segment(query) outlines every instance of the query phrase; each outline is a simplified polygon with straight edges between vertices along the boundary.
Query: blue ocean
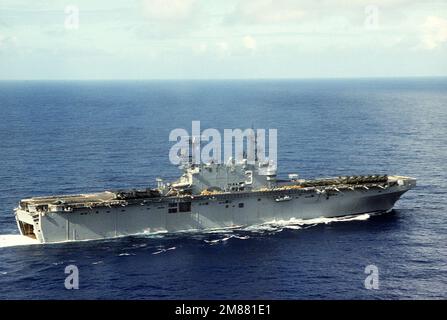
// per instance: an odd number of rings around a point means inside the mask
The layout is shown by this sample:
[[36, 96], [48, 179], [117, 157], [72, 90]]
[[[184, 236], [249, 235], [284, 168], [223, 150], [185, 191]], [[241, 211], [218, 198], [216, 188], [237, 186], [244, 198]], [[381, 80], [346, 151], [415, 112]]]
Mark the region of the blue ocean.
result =
[[[0, 86], [0, 239], [0, 299], [414, 299], [447, 299], [447, 78], [415, 78], [411, 79], [373, 79], [217, 81], [2, 81]], [[297, 173], [303, 178], [378, 173], [406, 175], [418, 178], [418, 186], [404, 195], [391, 213], [350, 219], [323, 219], [300, 225], [259, 226], [248, 229], [206, 233], [143, 235], [112, 240], [42, 245], [21, 245], [4, 240], [18, 234], [12, 210], [22, 198], [42, 195], [82, 193], [114, 189], [155, 187], [155, 178], [176, 179], [181, 171], [169, 162], [169, 134], [172, 129], [183, 128], [190, 131], [192, 120], [200, 120], [202, 128], [274, 128], [278, 130], [278, 173], [284, 178], [290, 173]], [[75, 264], [79, 270], [79, 290], [65, 290], [65, 268]], [[365, 268], [369, 265], [377, 266], [379, 289], [365, 289]]]

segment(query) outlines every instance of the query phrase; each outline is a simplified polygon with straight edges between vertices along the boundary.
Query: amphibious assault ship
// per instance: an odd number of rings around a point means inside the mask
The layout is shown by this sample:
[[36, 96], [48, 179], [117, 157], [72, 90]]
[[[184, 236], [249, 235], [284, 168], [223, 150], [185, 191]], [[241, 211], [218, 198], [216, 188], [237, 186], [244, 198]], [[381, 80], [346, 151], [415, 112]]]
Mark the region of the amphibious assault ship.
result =
[[401, 195], [416, 185], [416, 180], [411, 177], [380, 175], [348, 176], [309, 180], [298, 179], [297, 175], [290, 175], [288, 180], [278, 180], [276, 166], [270, 161], [257, 161], [250, 163], [245, 159], [237, 161], [231, 159], [225, 163], [207, 163], [201, 164], [185, 163], [182, 167], [183, 173], [177, 181], [166, 183], [158, 179], [158, 186], [152, 189], [109, 191], [87, 194], [40, 197], [21, 200], [15, 214], [18, 227], [22, 235], [37, 239], [40, 243], [102, 239], [141, 234], [149, 234], [165, 232], [171, 233], [187, 231], [235, 228], [282, 220], [299, 219], [310, 219], [320, 217], [333, 217], [390, 211]]

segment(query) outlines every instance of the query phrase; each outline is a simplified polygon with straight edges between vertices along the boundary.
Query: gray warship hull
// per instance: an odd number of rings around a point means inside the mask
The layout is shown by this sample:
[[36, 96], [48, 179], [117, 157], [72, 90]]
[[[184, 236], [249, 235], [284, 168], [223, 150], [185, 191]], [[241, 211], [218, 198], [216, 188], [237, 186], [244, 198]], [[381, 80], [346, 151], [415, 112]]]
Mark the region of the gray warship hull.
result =
[[391, 210], [402, 194], [415, 186], [417, 180], [407, 177], [391, 176], [384, 182], [343, 183], [311, 186], [313, 184], [236, 192], [213, 192], [195, 195], [142, 197], [133, 197], [122, 199], [112, 192], [28, 199], [22, 200], [15, 212], [16, 220], [21, 234], [35, 238], [42, 243], [104, 239], [142, 234], [171, 233], [190, 231], [200, 231], [248, 226], [290, 219], [311, 219], [321, 217], [336, 217], [376, 212], [385, 212]]

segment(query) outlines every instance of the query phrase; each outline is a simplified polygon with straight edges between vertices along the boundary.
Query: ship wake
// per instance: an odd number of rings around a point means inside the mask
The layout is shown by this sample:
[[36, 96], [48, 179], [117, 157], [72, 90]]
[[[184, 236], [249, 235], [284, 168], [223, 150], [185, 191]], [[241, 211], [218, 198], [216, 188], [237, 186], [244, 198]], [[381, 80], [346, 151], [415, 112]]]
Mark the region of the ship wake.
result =
[[318, 225], [352, 221], [363, 221], [368, 219], [374, 214], [362, 214], [360, 215], [349, 216], [330, 218], [325, 218], [325, 217], [310, 219], [296, 219], [294, 218], [286, 220], [273, 220], [268, 222], [247, 227], [236, 228], [231, 230], [225, 229], [221, 230], [221, 234], [217, 231], [212, 232], [217, 234], [215, 238], [209, 238], [204, 240], [205, 243], [212, 245], [226, 242], [231, 239], [242, 240], [246, 240], [252, 238], [249, 236], [263, 235], [267, 234], [269, 235], [281, 232], [285, 230], [297, 230], [310, 228]]
[[249, 231], [254, 231], [271, 228], [272, 230], [285, 228], [288, 229], [299, 229], [306, 228], [321, 224], [327, 224], [339, 222], [358, 221], [362, 221], [366, 220], [370, 218], [372, 214], [362, 214], [360, 215], [356, 215], [330, 218], [322, 217], [310, 219], [300, 219], [292, 218], [288, 220], [273, 220], [263, 224], [251, 226], [244, 229], [244, 230]]

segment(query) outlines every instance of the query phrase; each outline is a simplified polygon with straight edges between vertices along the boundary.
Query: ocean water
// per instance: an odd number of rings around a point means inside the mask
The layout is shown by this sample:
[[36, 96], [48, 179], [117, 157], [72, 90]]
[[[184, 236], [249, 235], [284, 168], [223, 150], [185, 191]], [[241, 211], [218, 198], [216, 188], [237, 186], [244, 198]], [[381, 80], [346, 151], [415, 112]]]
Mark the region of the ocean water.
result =
[[[0, 82], [0, 299], [353, 299], [447, 298], [447, 79], [443, 78], [405, 79], [225, 81]], [[311, 221], [284, 221], [269, 225], [211, 233], [189, 233], [174, 235], [137, 236], [113, 240], [45, 245], [31, 245], [17, 242], [17, 231], [12, 210], [21, 198], [40, 195], [80, 193], [108, 189], [155, 186], [155, 177], [176, 178], [180, 171], [169, 163], [169, 132], [176, 127], [191, 130], [191, 120], [200, 120], [203, 128], [276, 128], [278, 132], [278, 159], [280, 176], [298, 172], [302, 178], [373, 173], [409, 175], [418, 178], [418, 186], [403, 196], [391, 213], [374, 216], [364, 215], [347, 219], [318, 219]], [[79, 268], [79, 290], [65, 290], [65, 266], [73, 264]], [[379, 271], [379, 290], [369, 290], [364, 287], [367, 265], [376, 265]]]

